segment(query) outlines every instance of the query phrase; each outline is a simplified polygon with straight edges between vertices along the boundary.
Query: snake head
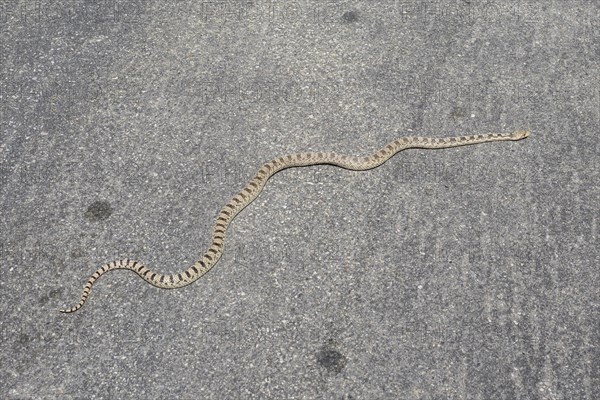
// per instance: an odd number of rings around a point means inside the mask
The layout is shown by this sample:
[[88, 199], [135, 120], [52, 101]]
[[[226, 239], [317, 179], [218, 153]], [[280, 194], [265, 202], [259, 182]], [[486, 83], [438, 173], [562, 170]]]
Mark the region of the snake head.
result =
[[512, 136], [513, 140], [520, 140], [525, 138], [529, 136], [530, 135], [530, 131], [528, 130], [517, 130], [512, 133]]

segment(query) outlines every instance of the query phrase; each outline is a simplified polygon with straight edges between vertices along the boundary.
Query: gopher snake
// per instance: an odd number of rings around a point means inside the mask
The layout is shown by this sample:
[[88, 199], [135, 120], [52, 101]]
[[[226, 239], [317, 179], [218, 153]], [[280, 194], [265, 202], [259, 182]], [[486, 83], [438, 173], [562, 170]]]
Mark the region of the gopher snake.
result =
[[321, 164], [329, 164], [352, 170], [362, 171], [374, 168], [382, 164], [398, 152], [407, 148], [425, 148], [429, 149], [446, 148], [495, 141], [514, 141], [529, 137], [529, 131], [518, 130], [511, 133], [495, 133], [443, 138], [413, 137], [403, 137], [391, 142], [381, 149], [365, 157], [342, 155], [331, 152], [309, 152], [293, 154], [276, 158], [263, 165], [245, 187], [230, 200], [221, 210], [212, 229], [212, 238], [211, 245], [203, 256], [190, 267], [184, 271], [178, 273], [165, 275], [151, 270], [138, 261], [127, 259], [112, 262], [102, 265], [89, 279], [83, 290], [79, 303], [70, 309], [59, 310], [64, 313], [71, 313], [80, 309], [87, 299], [94, 283], [102, 275], [108, 271], [116, 269], [129, 269], [136, 273], [147, 282], [159, 288], [178, 288], [191, 284], [207, 272], [216, 264], [223, 252], [225, 235], [228, 226], [238, 213], [255, 199], [262, 190], [269, 178], [278, 172], [286, 168]]

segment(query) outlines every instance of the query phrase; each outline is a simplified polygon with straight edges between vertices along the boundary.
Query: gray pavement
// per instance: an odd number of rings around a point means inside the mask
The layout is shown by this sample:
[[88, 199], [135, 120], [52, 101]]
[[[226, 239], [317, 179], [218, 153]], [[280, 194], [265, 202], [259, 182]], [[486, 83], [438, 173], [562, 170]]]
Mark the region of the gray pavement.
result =
[[[599, 285], [600, 34], [598, 2], [580, 0], [507, 2], [457, 1], [305, 2], [85, 1], [1, 1], [0, 294], [0, 399], [600, 399], [599, 355]], [[128, 271], [113, 271], [100, 279], [83, 309], [68, 316], [57, 311], [77, 302], [87, 277], [104, 262], [124, 257], [136, 258], [164, 273], [183, 270], [205, 251], [215, 214], [266, 160], [295, 151], [321, 150], [364, 155], [404, 135], [443, 136], [531, 129], [529, 139], [440, 150], [405, 150], [377, 169], [357, 173], [326, 165], [285, 171], [273, 177], [260, 197], [231, 223], [223, 258], [209, 274], [185, 289], [165, 290], [152, 287]]]

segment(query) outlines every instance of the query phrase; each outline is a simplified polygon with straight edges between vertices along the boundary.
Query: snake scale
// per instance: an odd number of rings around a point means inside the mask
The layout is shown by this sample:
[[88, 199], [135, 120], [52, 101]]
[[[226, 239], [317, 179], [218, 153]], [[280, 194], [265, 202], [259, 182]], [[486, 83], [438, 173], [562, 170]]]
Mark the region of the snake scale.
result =
[[78, 304], [71, 308], [59, 310], [64, 313], [71, 313], [80, 309], [87, 300], [93, 285], [102, 275], [109, 271], [117, 269], [127, 269], [136, 273], [147, 282], [159, 288], [178, 288], [191, 284], [205, 274], [216, 264], [223, 252], [226, 230], [235, 216], [258, 196], [271, 176], [284, 169], [294, 167], [327, 164], [338, 166], [350, 170], [363, 171], [377, 167], [385, 162], [398, 152], [408, 148], [421, 148], [430, 149], [447, 148], [496, 141], [516, 141], [528, 137], [530, 132], [526, 130], [518, 130], [511, 133], [493, 133], [441, 138], [419, 137], [403, 137], [395, 140], [370, 155], [363, 157], [337, 154], [333, 152], [308, 152], [293, 154], [276, 158], [263, 165], [243, 189], [233, 196], [227, 204], [220, 210], [213, 227], [211, 245], [201, 258], [187, 269], [181, 272], [172, 274], [161, 274], [150, 269], [140, 262], [129, 259], [123, 259], [105, 264], [95, 271], [86, 284]]

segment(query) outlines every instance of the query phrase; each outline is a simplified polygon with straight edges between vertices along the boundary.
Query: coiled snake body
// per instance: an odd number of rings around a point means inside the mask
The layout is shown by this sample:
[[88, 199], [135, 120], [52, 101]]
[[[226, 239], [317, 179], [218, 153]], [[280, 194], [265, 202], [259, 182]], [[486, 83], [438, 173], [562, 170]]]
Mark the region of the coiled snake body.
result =
[[87, 299], [94, 283], [106, 272], [117, 269], [127, 269], [136, 273], [147, 282], [159, 288], [178, 288], [191, 284], [205, 274], [216, 264], [223, 252], [226, 231], [230, 223], [240, 211], [248, 205], [259, 195], [269, 178], [278, 172], [286, 168], [324, 164], [329, 164], [352, 170], [363, 171], [378, 167], [398, 152], [408, 148], [424, 148], [428, 149], [445, 148], [495, 141], [515, 141], [528, 137], [530, 132], [522, 129], [511, 133], [495, 133], [442, 138], [416, 137], [405, 137], [397, 139], [368, 156], [360, 157], [338, 154], [331, 152], [309, 152], [293, 154], [276, 158], [263, 165], [243, 189], [231, 198], [229, 202], [220, 210], [212, 230], [212, 238], [211, 245], [201, 258], [187, 269], [181, 272], [172, 274], [161, 274], [150, 269], [140, 262], [129, 259], [124, 259], [104, 264], [90, 277], [83, 290], [79, 303], [72, 308], [59, 310], [64, 313], [71, 313], [80, 309]]

